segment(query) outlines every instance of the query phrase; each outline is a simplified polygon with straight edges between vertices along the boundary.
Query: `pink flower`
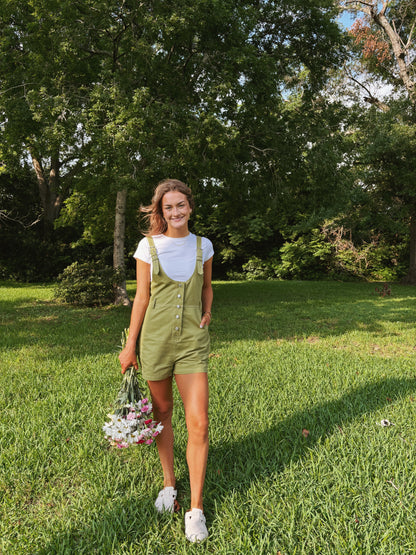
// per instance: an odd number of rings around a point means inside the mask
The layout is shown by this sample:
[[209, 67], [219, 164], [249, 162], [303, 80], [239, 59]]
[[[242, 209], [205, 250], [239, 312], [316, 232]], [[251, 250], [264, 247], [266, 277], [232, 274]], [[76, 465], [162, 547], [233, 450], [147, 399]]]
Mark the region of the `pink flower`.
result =
[[128, 443], [124, 442], [120, 442], [118, 443], [117, 444], [117, 448], [126, 448], [128, 447]]
[[141, 408], [141, 412], [144, 413], [146, 413], [148, 410], [148, 406], [142, 406]]
[[143, 398], [142, 401], [143, 404], [145, 404], [149, 401], [148, 400], [147, 398]]
[[135, 420], [136, 418], [136, 414], [134, 412], [130, 412], [127, 416], [126, 419], [129, 420]]
[[144, 443], [144, 439], [139, 439], [137, 442], [137, 444], [143, 444]]
[[148, 424], [152, 423], [152, 419], [149, 419], [145, 421], [144, 424], [148, 425]]
[[157, 437], [158, 436], [160, 432], [158, 431], [154, 432], [152, 435], [153, 437]]
[[153, 439], [149, 439], [144, 442], [149, 445], [153, 443]]

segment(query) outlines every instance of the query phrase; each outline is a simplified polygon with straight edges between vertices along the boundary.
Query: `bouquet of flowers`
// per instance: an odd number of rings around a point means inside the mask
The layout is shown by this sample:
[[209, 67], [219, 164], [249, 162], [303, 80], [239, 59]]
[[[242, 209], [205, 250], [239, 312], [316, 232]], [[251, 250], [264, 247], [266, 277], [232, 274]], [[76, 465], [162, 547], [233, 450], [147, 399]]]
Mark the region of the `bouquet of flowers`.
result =
[[[139, 386], [136, 369], [132, 366], [126, 370], [122, 384], [114, 404], [114, 410], [113, 414], [109, 414], [110, 421], [103, 426], [103, 430], [111, 445], [121, 448], [125, 448], [135, 444], [152, 444], [155, 438], [159, 435], [163, 428], [162, 424], [155, 421], [151, 418], [152, 409], [152, 405], [147, 398], [143, 398]], [[125, 344], [128, 336], [128, 330], [124, 330], [122, 336], [122, 348]]]

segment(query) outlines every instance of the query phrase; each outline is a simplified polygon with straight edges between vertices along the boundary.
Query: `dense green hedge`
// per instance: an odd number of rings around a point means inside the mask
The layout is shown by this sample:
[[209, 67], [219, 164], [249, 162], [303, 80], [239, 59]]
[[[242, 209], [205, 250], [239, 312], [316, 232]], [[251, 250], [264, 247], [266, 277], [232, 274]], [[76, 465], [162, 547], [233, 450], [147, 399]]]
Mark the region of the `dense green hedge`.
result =
[[96, 262], [88, 262], [82, 263], [74, 262], [63, 271], [58, 278], [58, 284], [55, 291], [55, 296], [58, 300], [75, 305], [88, 306], [105, 305], [114, 302], [114, 284], [118, 283], [120, 279], [120, 274], [108, 266], [104, 266], [100, 265]]

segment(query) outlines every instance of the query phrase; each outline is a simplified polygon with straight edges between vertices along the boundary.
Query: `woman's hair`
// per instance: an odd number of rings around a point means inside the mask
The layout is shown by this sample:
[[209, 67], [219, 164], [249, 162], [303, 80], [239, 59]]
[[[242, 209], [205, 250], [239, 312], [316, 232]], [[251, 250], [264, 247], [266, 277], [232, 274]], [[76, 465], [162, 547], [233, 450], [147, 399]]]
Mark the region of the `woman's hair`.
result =
[[172, 191], [178, 191], [186, 196], [192, 210], [194, 207], [194, 201], [191, 190], [187, 185], [180, 181], [175, 179], [166, 179], [159, 183], [154, 192], [151, 205], [147, 206], [141, 206], [140, 211], [145, 213], [149, 223], [148, 229], [145, 235], [156, 235], [164, 233], [167, 229], [167, 223], [163, 216], [162, 204], [162, 200], [165, 194]]

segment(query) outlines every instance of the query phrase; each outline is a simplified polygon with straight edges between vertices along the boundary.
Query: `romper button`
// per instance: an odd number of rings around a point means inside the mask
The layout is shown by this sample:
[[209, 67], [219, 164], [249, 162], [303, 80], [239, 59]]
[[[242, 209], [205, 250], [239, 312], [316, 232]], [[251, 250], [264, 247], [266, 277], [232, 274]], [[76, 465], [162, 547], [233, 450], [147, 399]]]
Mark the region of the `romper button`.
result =
[[177, 305], [178, 310], [180, 307], [180, 305]]
[[176, 319], [179, 319], [179, 315], [176, 315]]
[[179, 329], [179, 327], [175, 327], [175, 330], [178, 331]]
[[179, 294], [176, 296], [179, 298], [182, 296]]

